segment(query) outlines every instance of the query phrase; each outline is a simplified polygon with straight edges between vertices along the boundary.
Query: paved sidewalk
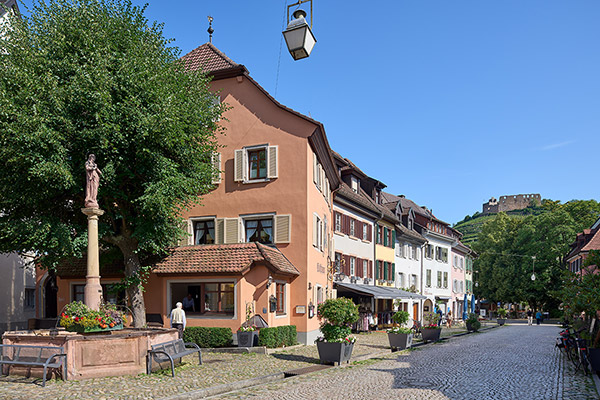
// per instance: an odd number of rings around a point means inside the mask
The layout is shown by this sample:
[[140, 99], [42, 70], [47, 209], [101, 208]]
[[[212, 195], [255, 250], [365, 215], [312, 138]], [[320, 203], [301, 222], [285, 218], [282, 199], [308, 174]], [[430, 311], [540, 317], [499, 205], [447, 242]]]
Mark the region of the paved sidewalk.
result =
[[440, 400], [444, 399], [537, 400], [586, 400], [599, 398], [591, 378], [575, 372], [554, 347], [554, 340], [560, 328], [551, 325], [531, 326], [518, 324], [451, 339], [442, 343], [425, 346], [413, 351], [385, 357], [380, 360], [368, 360], [348, 368], [338, 368], [293, 378], [240, 392], [214, 397], [220, 399], [290, 399], [400, 399], [423, 399]]

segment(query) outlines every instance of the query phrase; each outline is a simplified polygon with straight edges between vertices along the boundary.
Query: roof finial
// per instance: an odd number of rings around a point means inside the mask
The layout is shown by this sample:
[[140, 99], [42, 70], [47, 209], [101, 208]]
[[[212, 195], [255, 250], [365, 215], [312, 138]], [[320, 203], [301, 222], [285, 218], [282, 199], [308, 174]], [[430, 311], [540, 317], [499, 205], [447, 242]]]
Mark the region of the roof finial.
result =
[[212, 29], [212, 25], [213, 17], [211, 16], [206, 17], [208, 18], [209, 23], [209, 27], [207, 31], [209, 34], [209, 42], [212, 43], [212, 35], [214, 31], [213, 27]]

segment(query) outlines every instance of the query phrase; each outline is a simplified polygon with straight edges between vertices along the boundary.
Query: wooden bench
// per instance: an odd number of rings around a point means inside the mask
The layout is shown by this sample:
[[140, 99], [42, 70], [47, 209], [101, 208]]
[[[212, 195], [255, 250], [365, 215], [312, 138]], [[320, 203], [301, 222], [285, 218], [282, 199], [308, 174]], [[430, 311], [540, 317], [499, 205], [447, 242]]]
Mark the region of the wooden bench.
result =
[[0, 344], [0, 368], [4, 369], [4, 365], [7, 365], [7, 375], [11, 365], [29, 366], [36, 367], [43, 367], [43, 371], [42, 386], [45, 387], [47, 372], [48, 368], [58, 368], [62, 365], [63, 369], [62, 376], [63, 380], [67, 380], [67, 367], [66, 356], [63, 347], [47, 346], [21, 345]]
[[153, 360], [159, 363], [169, 361], [171, 366], [172, 375], [174, 378], [174, 360], [179, 359], [189, 354], [198, 353], [199, 365], [202, 365], [201, 349], [196, 343], [184, 343], [182, 339], [178, 339], [171, 341], [152, 345], [152, 349], [148, 350], [147, 361], [147, 374], [151, 374]]

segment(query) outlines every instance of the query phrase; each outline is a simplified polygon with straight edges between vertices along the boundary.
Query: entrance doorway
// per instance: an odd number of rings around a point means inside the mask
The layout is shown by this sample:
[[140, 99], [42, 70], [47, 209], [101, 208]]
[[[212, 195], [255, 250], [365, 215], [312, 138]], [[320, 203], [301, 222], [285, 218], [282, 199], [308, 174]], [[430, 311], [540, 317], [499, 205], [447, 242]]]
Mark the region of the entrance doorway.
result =
[[58, 288], [56, 284], [56, 279], [54, 275], [49, 275], [46, 280], [44, 286], [44, 318], [56, 318], [58, 314], [57, 307], [57, 296]]
[[419, 321], [419, 312], [418, 303], [414, 303], [413, 306], [413, 320], [418, 321]]

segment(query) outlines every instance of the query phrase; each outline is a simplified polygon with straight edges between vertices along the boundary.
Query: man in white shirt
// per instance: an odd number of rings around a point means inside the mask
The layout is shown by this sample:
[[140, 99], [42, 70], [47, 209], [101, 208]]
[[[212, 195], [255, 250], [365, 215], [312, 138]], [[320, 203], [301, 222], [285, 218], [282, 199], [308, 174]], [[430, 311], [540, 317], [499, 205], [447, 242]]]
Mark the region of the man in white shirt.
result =
[[171, 325], [173, 329], [174, 328], [178, 329], [179, 333], [180, 340], [183, 336], [183, 332], [185, 328], [186, 324], [186, 319], [185, 312], [182, 308], [182, 302], [176, 302], [176, 308], [173, 309], [170, 314]]

